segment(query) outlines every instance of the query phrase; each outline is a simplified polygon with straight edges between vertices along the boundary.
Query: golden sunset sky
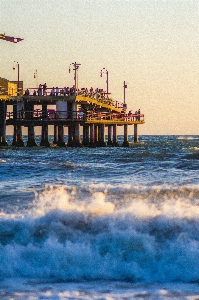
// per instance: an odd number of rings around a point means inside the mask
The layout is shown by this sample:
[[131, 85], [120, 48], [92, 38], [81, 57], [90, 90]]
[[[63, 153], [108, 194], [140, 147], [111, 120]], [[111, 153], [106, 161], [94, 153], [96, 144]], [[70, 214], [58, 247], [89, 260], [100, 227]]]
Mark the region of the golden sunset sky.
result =
[[[24, 81], [24, 88], [36, 87], [36, 80], [33, 75], [37, 69], [38, 75], [38, 83], [42, 84], [46, 82], [48, 87], [57, 86], [61, 87], [73, 85], [73, 74], [68, 72], [69, 65], [75, 61], [81, 64], [78, 74], [78, 87], [97, 87], [106, 89], [106, 75], [100, 76], [100, 70], [104, 67], [109, 71], [109, 90], [112, 94], [113, 99], [123, 102], [123, 84], [124, 80], [129, 84], [126, 93], [126, 101], [128, 105], [128, 110], [136, 111], [139, 107], [145, 115], [146, 124], [139, 126], [139, 134], [182, 134], [199, 134], [199, 1], [185, 0], [56, 0], [0, 0], [0, 32], [12, 36], [24, 38], [20, 43], [15, 44], [0, 40], [0, 77], [6, 78], [10, 80], [17, 80], [17, 72], [13, 70], [13, 62], [18, 60], [20, 67], [20, 80]], [[133, 132], [133, 125], [129, 129], [129, 133]]]

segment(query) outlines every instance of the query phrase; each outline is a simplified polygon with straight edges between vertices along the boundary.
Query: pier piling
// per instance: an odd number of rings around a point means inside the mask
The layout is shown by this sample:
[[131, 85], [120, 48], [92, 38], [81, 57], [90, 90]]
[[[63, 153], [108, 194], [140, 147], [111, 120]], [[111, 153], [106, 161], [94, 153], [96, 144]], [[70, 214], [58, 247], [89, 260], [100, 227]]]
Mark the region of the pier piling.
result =
[[138, 135], [137, 124], [134, 124], [134, 143], [137, 143], [138, 141]]
[[6, 146], [8, 145], [6, 139], [6, 113], [7, 107], [5, 101], [0, 101], [0, 146]]
[[94, 128], [94, 124], [90, 124], [90, 137], [89, 146], [91, 147], [95, 147], [96, 146], [95, 141], [95, 135]]
[[124, 141], [122, 145], [124, 147], [129, 147], [128, 136], [128, 125], [125, 124], [124, 127]]
[[58, 139], [58, 126], [56, 125], [54, 125], [54, 137], [53, 144], [55, 144], [56, 146]]
[[98, 124], [98, 137], [97, 146], [100, 147], [104, 147], [106, 146], [105, 137], [105, 126], [104, 124], [100, 124], [99, 126]]
[[34, 123], [32, 122], [31, 121], [28, 125], [28, 136], [27, 147], [33, 147], [37, 146], [36, 142], [35, 141], [35, 136], [34, 127]]
[[42, 130], [41, 139], [40, 146], [42, 146], [49, 147], [50, 145], [48, 138], [48, 125], [47, 123], [43, 123], [42, 126]]
[[84, 146], [88, 147], [89, 145], [89, 125], [84, 125], [83, 128], [83, 146]]
[[118, 124], [114, 124], [113, 127], [113, 145], [114, 147], [118, 147], [119, 146], [118, 139], [117, 128], [118, 130], [117, 125]]
[[108, 146], [112, 146], [113, 145], [112, 136], [112, 125], [108, 125], [108, 139], [107, 144]]
[[58, 124], [58, 138], [57, 145], [60, 147], [65, 147], [66, 145], [64, 141], [64, 129], [63, 124]]

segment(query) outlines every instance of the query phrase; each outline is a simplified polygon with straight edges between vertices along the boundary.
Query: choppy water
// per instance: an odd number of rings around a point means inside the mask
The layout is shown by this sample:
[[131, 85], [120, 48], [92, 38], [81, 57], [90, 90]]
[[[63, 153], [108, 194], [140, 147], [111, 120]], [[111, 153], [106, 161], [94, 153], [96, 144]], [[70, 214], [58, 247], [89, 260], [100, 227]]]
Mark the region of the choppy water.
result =
[[197, 299], [199, 293], [199, 136], [140, 136], [140, 143], [127, 148], [118, 147], [114, 148], [25, 148], [15, 149], [11, 147], [0, 149], [0, 299], [7, 299]]

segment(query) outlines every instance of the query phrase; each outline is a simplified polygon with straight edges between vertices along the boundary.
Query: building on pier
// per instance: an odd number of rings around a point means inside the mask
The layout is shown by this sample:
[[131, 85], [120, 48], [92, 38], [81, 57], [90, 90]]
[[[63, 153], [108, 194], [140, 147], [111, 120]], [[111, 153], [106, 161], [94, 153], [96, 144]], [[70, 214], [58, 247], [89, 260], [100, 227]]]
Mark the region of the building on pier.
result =
[[[128, 125], [134, 125], [134, 142], [138, 142], [138, 125], [144, 124], [144, 115], [140, 114], [128, 113], [126, 104], [114, 100], [102, 90], [95, 92], [90, 92], [86, 89], [77, 90], [75, 93], [69, 91], [65, 94], [64, 89], [59, 89], [59, 95], [52, 95], [47, 92], [43, 95], [31, 95], [18, 96], [0, 95], [0, 146], [7, 146], [6, 133], [6, 125], [13, 125], [13, 141], [12, 145], [18, 147], [24, 146], [22, 131], [23, 126], [28, 128], [28, 140], [26, 146], [30, 147], [37, 146], [35, 139], [35, 126], [41, 126], [41, 139], [40, 146], [50, 146], [49, 139], [49, 126], [53, 124], [54, 130], [54, 144], [60, 147], [79, 147], [84, 146], [93, 147], [114, 146], [119, 146], [118, 141], [118, 127], [123, 125], [124, 131], [124, 138], [122, 146], [129, 147], [128, 136]], [[64, 128], [66, 127], [68, 131], [68, 140], [64, 141]], [[82, 141], [80, 138], [80, 128], [82, 129], [83, 135]], [[105, 140], [105, 133], [108, 137], [108, 141]]]
[[[18, 81], [10, 81], [4, 78], [1, 78], [0, 76], [0, 96], [1, 98], [6, 95], [7, 96], [17, 96], [18, 82]], [[19, 87], [19, 91], [22, 91], [23, 89], [23, 81], [19, 81]]]

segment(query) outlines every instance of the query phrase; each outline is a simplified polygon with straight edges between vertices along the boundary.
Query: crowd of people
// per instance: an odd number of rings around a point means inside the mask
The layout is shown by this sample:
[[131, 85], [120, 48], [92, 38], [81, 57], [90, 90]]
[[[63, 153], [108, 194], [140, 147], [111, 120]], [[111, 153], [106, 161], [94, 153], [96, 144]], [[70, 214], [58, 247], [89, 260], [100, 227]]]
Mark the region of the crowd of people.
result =
[[[118, 101], [113, 101], [110, 97], [109, 99], [109, 94], [102, 90], [104, 89], [95, 88], [94, 90], [92, 86], [90, 89], [84, 88], [78, 89], [77, 88], [75, 92], [75, 86], [69, 87], [60, 88], [58, 87], [47, 88], [47, 84], [46, 83], [42, 84], [44, 85], [40, 84], [37, 90], [34, 89], [32, 96], [68, 96], [81, 95], [85, 97], [88, 97], [93, 98], [99, 101], [99, 102], [103, 102], [110, 105], [114, 106], [118, 108], [122, 108], [123, 107], [123, 103], [119, 103]], [[25, 96], [30, 96], [30, 92], [29, 89], [26, 89], [24, 95]]]
[[131, 120], [135, 121], [133, 120], [140, 121], [140, 118], [141, 114], [140, 116], [141, 113], [139, 108], [137, 111], [136, 110], [134, 114], [132, 111], [132, 110], [128, 112], [129, 113], [125, 115], [126, 119], [130, 120], [131, 122]]
[[[36, 92], [35, 88], [32, 95], [35, 96], [48, 96], [46, 95], [55, 96], [59, 96], [57, 95], [63, 96], [61, 95], [65, 96], [74, 95], [75, 93], [75, 86], [70, 87], [66, 87], [62, 88], [54, 87], [48, 89], [46, 83], [42, 84], [44, 85], [40, 84]], [[90, 97], [92, 97], [98, 94], [105, 97], [106, 93], [103, 89], [96, 88], [95, 91], [92, 87], [88, 90], [87, 88], [77, 89], [76, 90], [76, 94], [78, 95], [82, 95]], [[27, 96], [31, 95], [30, 94], [29, 88], [28, 90], [27, 88], [24, 95]], [[46, 91], [49, 90], [51, 91]]]

